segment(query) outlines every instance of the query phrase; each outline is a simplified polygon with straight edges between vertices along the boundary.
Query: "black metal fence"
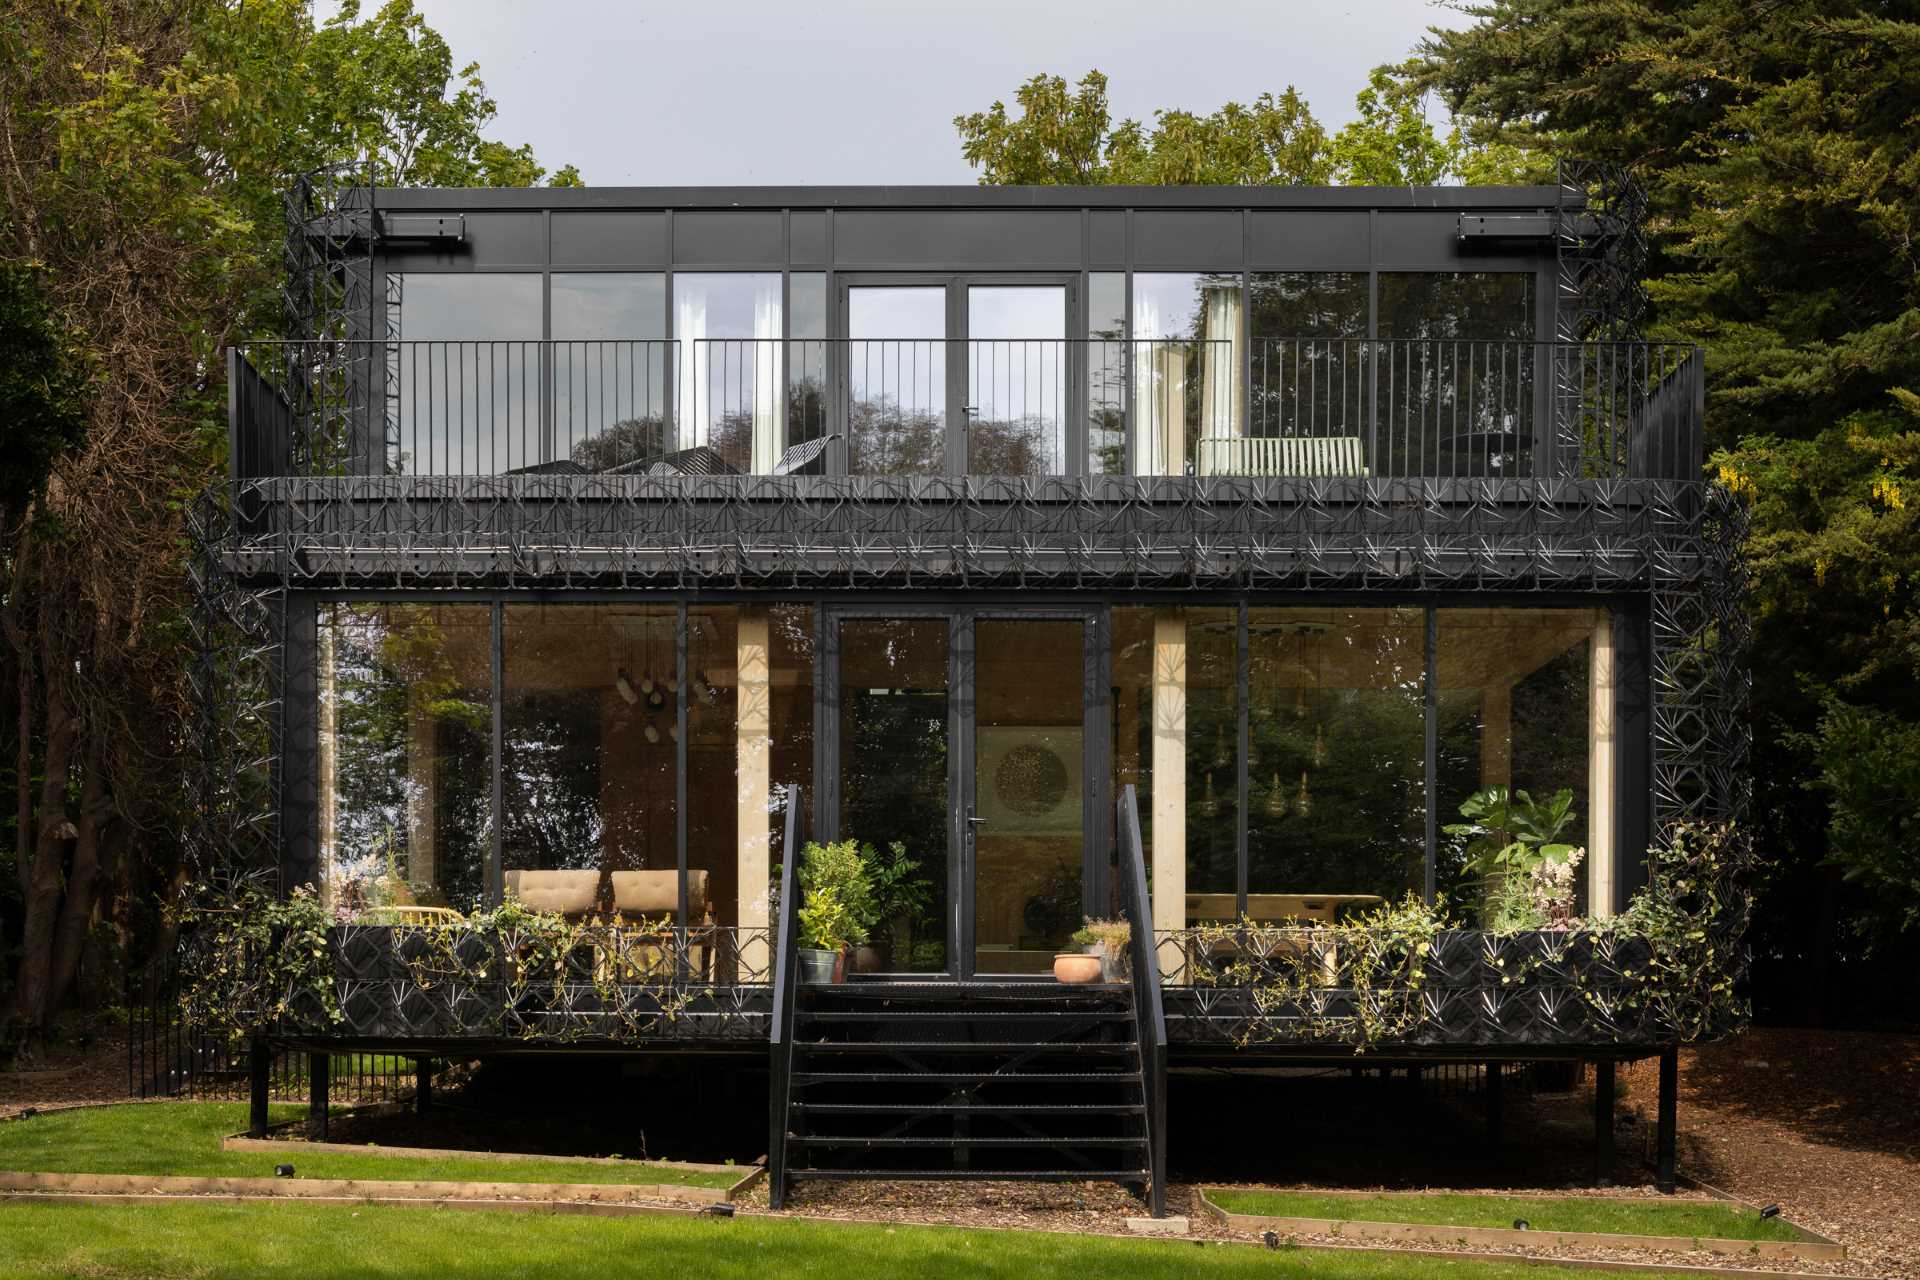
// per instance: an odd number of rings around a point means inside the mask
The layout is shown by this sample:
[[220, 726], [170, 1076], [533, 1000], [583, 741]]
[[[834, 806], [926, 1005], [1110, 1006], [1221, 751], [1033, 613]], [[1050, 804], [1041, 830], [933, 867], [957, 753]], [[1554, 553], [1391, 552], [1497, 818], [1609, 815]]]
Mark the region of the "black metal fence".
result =
[[[185, 1018], [177, 957], [169, 955], [127, 974], [127, 1085], [129, 1097], [244, 1102], [250, 1098], [250, 1047], [193, 1025]], [[350, 1104], [396, 1101], [412, 1095], [417, 1082], [417, 1066], [413, 1058], [387, 1054], [340, 1052], [329, 1055], [330, 1096], [334, 1102]], [[310, 1055], [276, 1046], [270, 1056], [269, 1096], [284, 1102], [305, 1102], [309, 1096]]]
[[230, 363], [234, 476], [788, 475], [1075, 477], [1213, 475], [1308, 477], [1697, 479], [1701, 462], [1702, 364], [1698, 349], [1669, 343], [1257, 338], [1250, 340], [721, 339], [602, 341], [340, 341], [256, 343], [235, 350]]

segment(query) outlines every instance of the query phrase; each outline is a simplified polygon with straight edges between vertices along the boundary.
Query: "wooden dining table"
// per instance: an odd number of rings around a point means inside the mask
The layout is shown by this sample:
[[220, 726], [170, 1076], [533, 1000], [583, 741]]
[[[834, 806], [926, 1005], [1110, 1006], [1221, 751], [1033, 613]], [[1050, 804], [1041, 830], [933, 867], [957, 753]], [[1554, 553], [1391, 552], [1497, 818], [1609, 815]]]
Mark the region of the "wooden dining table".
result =
[[[1324, 981], [1331, 985], [1339, 980], [1339, 964], [1336, 935], [1313, 927], [1335, 923], [1344, 909], [1367, 909], [1384, 903], [1380, 895], [1343, 893], [1251, 893], [1247, 895], [1245, 918], [1256, 925], [1269, 925], [1299, 922], [1303, 933], [1297, 944], [1287, 943], [1288, 949], [1303, 955], [1317, 942], [1322, 945], [1321, 974]], [[1187, 923], [1212, 922], [1234, 923], [1242, 919], [1235, 894], [1226, 893], [1190, 893], [1186, 895]], [[1210, 946], [1195, 940], [1189, 944], [1187, 963], [1190, 975], [1217, 966], [1221, 960], [1241, 953], [1239, 947], [1230, 941], [1217, 940]]]

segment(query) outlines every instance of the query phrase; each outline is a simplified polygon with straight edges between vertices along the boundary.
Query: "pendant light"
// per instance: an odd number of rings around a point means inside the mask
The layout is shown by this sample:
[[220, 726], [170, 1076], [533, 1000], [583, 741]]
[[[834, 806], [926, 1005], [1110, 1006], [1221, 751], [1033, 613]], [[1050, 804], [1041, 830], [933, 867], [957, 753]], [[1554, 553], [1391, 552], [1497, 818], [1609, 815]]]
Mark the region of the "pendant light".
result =
[[1289, 811], [1288, 800], [1279, 778], [1277, 770], [1272, 773], [1271, 783], [1265, 801], [1265, 812], [1271, 817], [1277, 819], [1286, 817]]
[[1205, 776], [1205, 782], [1200, 807], [1201, 816], [1210, 819], [1217, 816], [1219, 807], [1214, 788], [1212, 772], [1210, 770]]
[[1312, 751], [1312, 762], [1315, 767], [1320, 767], [1325, 765], [1327, 758], [1327, 750], [1323, 724], [1316, 722], [1314, 743]]
[[1312, 802], [1309, 790], [1307, 770], [1302, 770], [1298, 794], [1294, 806], [1294, 812], [1296, 816], [1305, 818], [1310, 815], [1312, 810]]

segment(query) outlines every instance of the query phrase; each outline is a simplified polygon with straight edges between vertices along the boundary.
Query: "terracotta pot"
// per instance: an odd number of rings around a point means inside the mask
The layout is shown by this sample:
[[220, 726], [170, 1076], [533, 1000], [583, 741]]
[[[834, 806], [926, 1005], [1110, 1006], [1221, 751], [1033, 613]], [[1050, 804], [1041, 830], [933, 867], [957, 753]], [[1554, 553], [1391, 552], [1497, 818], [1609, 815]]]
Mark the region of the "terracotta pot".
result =
[[1101, 978], [1102, 965], [1100, 956], [1082, 953], [1058, 953], [1055, 957], [1053, 968], [1055, 978], [1062, 983], [1081, 984], [1096, 982]]

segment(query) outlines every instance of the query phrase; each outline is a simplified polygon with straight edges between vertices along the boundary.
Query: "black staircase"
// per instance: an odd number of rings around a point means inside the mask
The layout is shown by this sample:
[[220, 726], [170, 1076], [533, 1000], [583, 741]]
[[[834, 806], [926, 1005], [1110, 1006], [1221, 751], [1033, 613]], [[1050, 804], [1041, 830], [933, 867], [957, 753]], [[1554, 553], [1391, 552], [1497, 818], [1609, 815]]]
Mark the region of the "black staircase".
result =
[[802, 987], [793, 982], [791, 874], [798, 848], [797, 797], [790, 799], [771, 1051], [773, 1074], [770, 1193], [777, 1208], [795, 1179], [1108, 1180], [1139, 1188], [1158, 1217], [1163, 1211], [1165, 1029], [1151, 957], [1151, 929], [1130, 788], [1120, 804], [1123, 900], [1136, 927], [1132, 966], [1149, 982], [1073, 986], [1041, 981], [927, 982], [862, 981]]

